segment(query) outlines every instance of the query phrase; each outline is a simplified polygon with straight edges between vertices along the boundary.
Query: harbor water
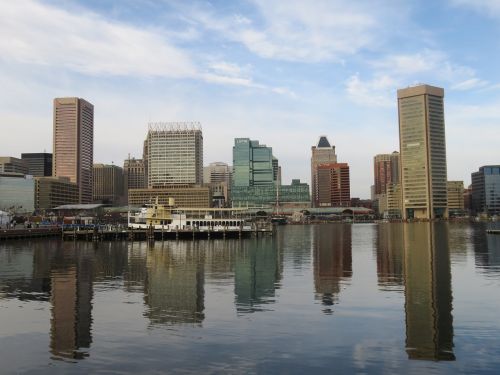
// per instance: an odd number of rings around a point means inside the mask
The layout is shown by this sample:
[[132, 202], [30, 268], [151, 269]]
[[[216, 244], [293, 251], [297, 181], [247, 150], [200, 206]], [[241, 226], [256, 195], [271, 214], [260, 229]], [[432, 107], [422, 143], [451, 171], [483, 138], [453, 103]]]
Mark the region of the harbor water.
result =
[[499, 374], [500, 367], [500, 235], [486, 232], [495, 225], [439, 222], [403, 224], [332, 224], [279, 226], [274, 236], [239, 239], [170, 240], [151, 243], [119, 241], [104, 242], [62, 241], [58, 238], [9, 241], [0, 242], [0, 373], [153, 373], [297, 373], [355, 373], [376, 374], [399, 373], [458, 374], [462, 373]]

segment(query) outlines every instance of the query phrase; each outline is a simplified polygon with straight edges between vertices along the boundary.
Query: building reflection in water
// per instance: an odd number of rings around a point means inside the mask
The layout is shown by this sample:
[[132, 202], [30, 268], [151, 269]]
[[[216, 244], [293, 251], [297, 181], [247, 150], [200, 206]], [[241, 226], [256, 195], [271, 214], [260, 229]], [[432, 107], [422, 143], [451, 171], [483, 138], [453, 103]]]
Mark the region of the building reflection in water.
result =
[[157, 243], [147, 251], [147, 276], [145, 282], [145, 294], [144, 299], [148, 309], [145, 314], [153, 325], [160, 324], [187, 324], [200, 325], [204, 319], [204, 269], [205, 257], [204, 248], [199, 246], [203, 241], [181, 241], [171, 243], [167, 242]]
[[397, 223], [380, 223], [377, 227], [376, 249], [377, 269], [378, 285], [383, 290], [389, 290], [395, 287], [399, 288], [403, 286], [403, 224]]
[[481, 224], [475, 224], [473, 231], [473, 238], [475, 262], [477, 268], [483, 272], [490, 274], [498, 274], [500, 271], [500, 236], [497, 234], [488, 234], [486, 230], [486, 226]]
[[93, 273], [95, 253], [94, 249], [86, 243], [63, 242], [57, 249], [52, 259], [50, 272], [51, 288], [51, 339], [50, 343], [51, 353], [58, 357], [80, 359], [88, 355], [86, 349], [90, 348], [92, 340], [91, 331], [92, 319]]
[[242, 241], [240, 247], [236, 253], [234, 263], [236, 308], [238, 313], [250, 313], [265, 310], [264, 305], [275, 302], [275, 291], [279, 288], [282, 275], [282, 257], [281, 252], [280, 239], [266, 236], [265, 236]]
[[314, 227], [313, 243], [314, 265], [314, 279], [316, 295], [317, 299], [321, 300], [323, 305], [327, 307], [323, 311], [328, 314], [332, 313], [331, 306], [336, 303], [342, 285], [352, 277], [352, 226], [349, 224], [334, 224], [327, 227], [323, 225], [318, 225]]
[[404, 255], [405, 302], [406, 322], [406, 351], [410, 359], [433, 360], [456, 360], [453, 351], [453, 329], [452, 306], [451, 275], [448, 233], [448, 223], [414, 223], [403, 225], [404, 241]]

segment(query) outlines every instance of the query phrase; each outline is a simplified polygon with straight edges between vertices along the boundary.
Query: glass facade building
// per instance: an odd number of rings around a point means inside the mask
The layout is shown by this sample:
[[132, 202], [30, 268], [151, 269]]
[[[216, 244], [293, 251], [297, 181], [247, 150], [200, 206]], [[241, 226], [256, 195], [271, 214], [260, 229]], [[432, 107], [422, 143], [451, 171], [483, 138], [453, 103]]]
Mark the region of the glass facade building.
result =
[[500, 165], [489, 165], [480, 167], [478, 172], [472, 173], [472, 211], [474, 214], [485, 213], [489, 215], [500, 215]]
[[233, 176], [231, 194], [233, 207], [244, 206], [255, 207], [273, 205], [277, 202], [299, 202], [310, 203], [309, 187], [308, 184], [299, 182], [301, 180], [293, 180], [291, 185], [282, 185], [279, 183], [280, 177], [278, 161], [272, 154], [272, 148], [261, 144], [257, 141], [246, 138], [236, 138], [233, 150]]
[[9, 173], [0, 173], [0, 211], [10, 212], [16, 214], [31, 214], [34, 210], [34, 199], [35, 195], [34, 184], [34, 179], [30, 176], [25, 176], [21, 174]]

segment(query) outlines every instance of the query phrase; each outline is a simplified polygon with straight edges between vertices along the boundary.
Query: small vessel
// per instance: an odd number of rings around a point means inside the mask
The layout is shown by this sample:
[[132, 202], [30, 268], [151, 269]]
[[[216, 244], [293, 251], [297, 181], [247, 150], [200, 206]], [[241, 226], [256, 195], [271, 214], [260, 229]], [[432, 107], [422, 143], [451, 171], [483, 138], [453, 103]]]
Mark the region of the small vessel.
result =
[[247, 209], [243, 208], [184, 208], [176, 207], [174, 203], [174, 199], [170, 197], [167, 205], [159, 204], [156, 197], [156, 202], [152, 204], [148, 204], [142, 207], [139, 212], [134, 213], [128, 212], [128, 227], [134, 229], [144, 229], [151, 228], [168, 232], [172, 231], [223, 232], [248, 232], [252, 231], [252, 224], [246, 216]]

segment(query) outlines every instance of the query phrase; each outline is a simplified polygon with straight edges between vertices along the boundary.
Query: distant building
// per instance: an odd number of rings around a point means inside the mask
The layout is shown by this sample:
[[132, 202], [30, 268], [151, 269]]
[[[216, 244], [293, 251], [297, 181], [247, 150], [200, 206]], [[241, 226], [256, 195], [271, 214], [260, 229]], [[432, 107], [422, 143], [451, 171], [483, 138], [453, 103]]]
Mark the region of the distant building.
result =
[[29, 167], [25, 160], [13, 157], [0, 157], [0, 173], [19, 173], [24, 175], [29, 174]]
[[398, 90], [398, 99], [401, 176], [403, 219], [432, 219], [448, 216], [447, 203], [447, 175], [444, 112], [443, 98], [444, 89], [427, 85], [421, 85]]
[[28, 174], [35, 177], [52, 176], [52, 153], [22, 153], [21, 158], [28, 166]]
[[387, 185], [397, 183], [399, 182], [399, 153], [396, 151], [391, 154], [379, 154], [374, 157], [374, 195], [385, 194]]
[[237, 187], [262, 186], [275, 185], [277, 181], [276, 179], [277, 173], [277, 159], [273, 157], [272, 148], [258, 143], [260, 141], [252, 140], [248, 138], [236, 138], [233, 148], [233, 186]]
[[464, 208], [464, 185], [463, 181], [448, 181], [447, 186], [448, 208], [450, 216], [461, 216], [465, 213]]
[[472, 209], [472, 185], [468, 185], [470, 186], [466, 189], [464, 189], [463, 197], [464, 201], [464, 210], [468, 213], [470, 213]]
[[327, 136], [323, 135], [319, 138], [317, 145], [311, 147], [312, 156], [311, 157], [311, 193], [312, 203], [313, 207], [320, 207], [319, 200], [318, 173], [318, 164], [326, 164], [337, 163], [337, 157], [335, 153], [335, 146], [331, 146], [328, 140]]
[[500, 215], [500, 165], [487, 165], [479, 168], [479, 171], [472, 173], [472, 213], [475, 214]]
[[[398, 208], [394, 207], [395, 202], [394, 199], [395, 198], [394, 193], [399, 185], [400, 154], [395, 150], [392, 154], [379, 154], [374, 157], [374, 185], [372, 185], [372, 194], [374, 202], [374, 207], [379, 215], [392, 218], [397, 217], [401, 217], [401, 204], [398, 204]], [[389, 201], [391, 201], [391, 211], [389, 214]]]
[[178, 184], [182, 185], [189, 184], [202, 184], [203, 180], [203, 139], [201, 127], [200, 123], [150, 123], [145, 150], [147, 158], [148, 188], [154, 188]]
[[93, 201], [117, 206], [122, 204], [124, 199], [123, 195], [124, 193], [124, 179], [123, 170], [121, 167], [114, 165], [94, 164], [93, 169]]
[[79, 187], [79, 199], [80, 203], [88, 203], [92, 202], [93, 190], [92, 176], [93, 160], [94, 108], [92, 104], [83, 99], [72, 97], [70, 98], [54, 98], [53, 130], [53, 170], [52, 175], [55, 177], [69, 177], [71, 182], [76, 183]]
[[198, 207], [203, 208], [211, 207], [212, 200], [209, 187], [198, 185], [186, 184], [188, 185], [171, 185], [160, 188], [149, 189], [129, 189], [128, 194], [128, 204], [132, 206], [142, 206], [142, 205], [155, 202], [157, 197], [160, 204], [168, 204], [169, 198], [174, 198], [175, 205], [178, 207], [187, 208], [194, 208]]
[[302, 183], [298, 180], [293, 180], [291, 185], [280, 185], [280, 168], [278, 164], [278, 159], [273, 156], [272, 152], [272, 148], [261, 144], [258, 141], [247, 138], [236, 138], [233, 148], [233, 175], [231, 193], [232, 205], [236, 207], [247, 206], [280, 205], [286, 203], [300, 203], [305, 206], [309, 206], [310, 198], [308, 184]]
[[350, 190], [350, 178], [349, 167], [347, 163], [328, 163], [324, 164], [320, 164], [316, 167], [318, 200], [317, 203], [319, 207], [339, 207], [343, 206], [347, 207], [351, 205]]
[[77, 204], [79, 201], [79, 189], [77, 184], [70, 181], [69, 177], [52, 177], [49, 176], [45, 177], [34, 177], [35, 185], [35, 210], [47, 210], [52, 209], [58, 206], [70, 204]]
[[214, 162], [205, 167], [204, 168], [204, 173], [203, 182], [210, 187], [214, 207], [222, 207], [230, 204], [230, 199], [232, 179], [232, 167], [225, 163], [221, 162]]
[[279, 207], [288, 206], [293, 206], [301, 208], [305, 208], [310, 207], [310, 201], [309, 186], [307, 183], [303, 183], [298, 179], [294, 179], [290, 185], [278, 185], [279, 192], [276, 191], [277, 185], [251, 186], [247, 187], [233, 186], [232, 191], [232, 203], [233, 207], [246, 207], [275, 206], [277, 202]]
[[123, 174], [124, 172], [124, 196], [127, 201], [128, 195], [128, 189], [142, 189], [147, 188], [147, 174], [144, 161], [145, 160], [141, 159], [129, 158], [124, 161]]
[[34, 210], [34, 180], [30, 175], [26, 176], [20, 173], [0, 173], [0, 211], [10, 212], [14, 214], [31, 214]]

